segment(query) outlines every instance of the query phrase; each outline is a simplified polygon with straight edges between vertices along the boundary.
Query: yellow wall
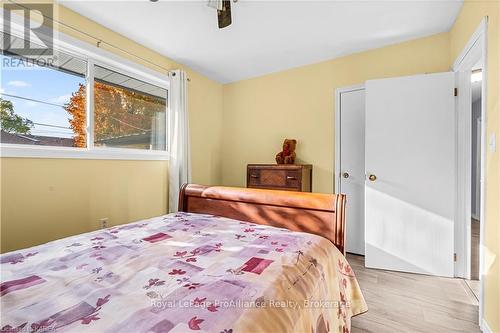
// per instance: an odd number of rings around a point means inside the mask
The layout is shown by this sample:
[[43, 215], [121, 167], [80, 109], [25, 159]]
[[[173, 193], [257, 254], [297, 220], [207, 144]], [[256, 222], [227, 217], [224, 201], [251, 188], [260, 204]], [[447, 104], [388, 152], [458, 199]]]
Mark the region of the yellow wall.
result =
[[[499, 108], [500, 81], [500, 1], [475, 1], [465, 3], [460, 14], [450, 32], [450, 42], [451, 46], [450, 63], [454, 61], [478, 26], [484, 16], [488, 16], [488, 40], [487, 83], [488, 87], [487, 94], [487, 133], [488, 137], [495, 132], [497, 136], [497, 145], [500, 126]], [[485, 281], [486, 288], [485, 297], [485, 319], [493, 332], [500, 332], [500, 239], [500, 162], [498, 148], [497, 153], [491, 153], [487, 148], [486, 165], [486, 221], [485, 240], [487, 271]]]
[[[111, 226], [165, 213], [167, 209], [167, 175], [168, 161], [121, 161], [54, 159], [1, 158], [1, 251], [5, 252], [88, 231], [98, 228], [98, 218], [109, 217]], [[191, 80], [189, 84], [189, 102], [192, 155], [192, 173], [194, 182], [206, 184], [221, 184], [221, 176], [222, 85], [209, 79], [86, 18], [62, 6], [58, 6], [56, 15], [59, 21], [83, 31], [168, 69], [184, 68]], [[101, 43], [102, 48], [156, 70], [162, 71], [157, 67]], [[74, 30], [55, 24], [56, 29], [90, 43], [96, 42]]]
[[449, 39], [447, 33], [432, 36], [319, 63], [225, 85], [224, 89], [223, 180], [224, 185], [246, 186], [246, 163], [274, 163], [274, 156], [280, 150], [283, 138], [294, 138], [298, 140], [297, 155], [301, 162], [313, 164], [313, 192], [333, 193], [334, 183], [334, 92], [336, 88], [362, 83], [369, 79], [407, 75], [421, 73], [447, 71], [449, 67]]
[[111, 225], [164, 214], [167, 206], [167, 192], [165, 188], [167, 181], [167, 163], [163, 161], [136, 161], [61, 159], [25, 159], [1, 158], [2, 234], [2, 249], [7, 250], [28, 247], [33, 245], [99, 228], [98, 219], [105, 217], [110, 218]]

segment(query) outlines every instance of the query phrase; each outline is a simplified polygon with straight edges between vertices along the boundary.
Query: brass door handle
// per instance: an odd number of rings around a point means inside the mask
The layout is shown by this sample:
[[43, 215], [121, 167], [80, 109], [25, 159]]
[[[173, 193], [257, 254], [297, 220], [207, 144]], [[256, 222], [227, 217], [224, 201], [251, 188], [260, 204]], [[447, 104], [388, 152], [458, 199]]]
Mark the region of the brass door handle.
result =
[[369, 180], [373, 182], [374, 181], [377, 179], [376, 175], [372, 174], [370, 174], [368, 178]]
[[286, 179], [289, 180], [296, 180], [297, 178], [293, 176], [286, 176]]
[[254, 174], [251, 174], [250, 177], [253, 178], [259, 178], [259, 176]]
[[349, 176], [350, 176], [348, 172], [344, 172], [343, 175], [344, 178], [349, 178]]

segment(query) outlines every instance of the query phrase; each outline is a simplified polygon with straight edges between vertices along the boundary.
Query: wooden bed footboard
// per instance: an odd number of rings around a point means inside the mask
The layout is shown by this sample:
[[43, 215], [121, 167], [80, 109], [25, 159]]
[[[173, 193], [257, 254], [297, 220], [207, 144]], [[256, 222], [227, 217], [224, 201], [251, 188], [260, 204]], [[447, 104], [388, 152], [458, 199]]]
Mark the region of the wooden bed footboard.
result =
[[323, 194], [269, 190], [214, 186], [205, 186], [193, 184], [183, 184], [179, 196], [179, 211], [210, 214], [260, 224], [284, 228], [294, 231], [306, 232], [322, 236], [334, 243], [341, 253], [345, 255], [345, 207], [346, 197], [342, 194]]

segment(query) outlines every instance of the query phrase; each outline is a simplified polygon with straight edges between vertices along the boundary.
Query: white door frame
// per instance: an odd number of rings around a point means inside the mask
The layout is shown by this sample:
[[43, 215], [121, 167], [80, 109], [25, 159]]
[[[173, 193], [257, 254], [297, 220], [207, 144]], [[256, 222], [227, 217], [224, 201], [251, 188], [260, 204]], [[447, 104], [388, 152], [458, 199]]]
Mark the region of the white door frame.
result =
[[476, 127], [476, 138], [474, 138], [476, 145], [476, 160], [471, 162], [476, 163], [476, 170], [475, 189], [474, 187], [476, 201], [475, 204], [476, 210], [472, 212], [472, 217], [479, 221], [480, 221], [480, 211], [481, 185], [480, 187], [481, 181], [480, 177], [481, 175], [481, 143], [481, 129], [482, 127], [481, 122], [482, 122], [480, 118], [476, 119], [476, 123], [471, 125]]
[[[485, 208], [485, 183], [486, 179], [485, 170], [486, 149], [487, 99], [487, 28], [488, 18], [484, 17], [480, 24], [462, 51], [453, 64], [452, 69], [455, 72], [471, 71], [473, 66], [481, 61], [483, 65], [482, 89], [481, 94], [481, 162], [480, 171], [481, 175], [480, 190], [480, 234], [479, 267], [480, 285], [479, 308], [479, 322], [483, 330], [484, 324], [483, 322], [484, 306], [484, 279], [482, 275], [484, 270], [484, 253], [483, 249], [486, 220]], [[471, 237], [470, 230], [470, 217], [463, 214], [471, 211], [471, 201], [462, 202], [457, 197], [456, 214], [457, 218], [455, 226], [457, 231], [455, 234], [461, 236], [456, 238], [455, 243], [455, 250], [457, 254], [457, 261], [455, 265], [455, 273], [456, 277], [470, 278], [470, 265], [471, 261], [470, 242]], [[457, 184], [459, 189], [461, 188], [466, 191], [471, 191], [471, 187], [465, 187], [470, 184], [471, 176], [471, 159], [470, 155], [471, 139], [470, 135], [457, 140], [457, 157], [463, 159], [457, 159], [457, 169], [461, 173], [457, 175]], [[467, 126], [471, 127], [471, 117], [462, 117], [457, 125], [459, 130]], [[461, 95], [459, 90], [458, 95], [458, 107], [467, 107], [460, 102]], [[458, 193], [458, 197], [468, 197], [463, 193]], [[459, 165], [463, 165], [466, 167], [458, 168]]]
[[341, 193], [340, 181], [341, 173], [340, 167], [341, 165], [341, 157], [340, 152], [341, 148], [341, 99], [340, 97], [342, 93], [351, 92], [365, 89], [364, 83], [352, 86], [337, 88], [334, 95], [335, 100], [334, 117], [334, 145], [335, 149], [334, 164], [334, 193]]

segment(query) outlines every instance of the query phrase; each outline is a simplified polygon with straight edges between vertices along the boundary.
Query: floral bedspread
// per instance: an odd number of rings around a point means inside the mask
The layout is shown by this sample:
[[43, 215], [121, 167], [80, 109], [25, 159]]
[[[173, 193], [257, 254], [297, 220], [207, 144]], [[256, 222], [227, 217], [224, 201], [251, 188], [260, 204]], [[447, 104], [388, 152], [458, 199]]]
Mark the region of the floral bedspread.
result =
[[344, 257], [327, 239], [318, 236], [207, 215], [184, 213], [177, 213], [70, 237], [27, 249], [1, 255], [1, 332], [50, 332], [54, 331], [75, 332], [203, 332], [350, 332], [350, 316], [365, 312], [367, 308], [354, 274]]

